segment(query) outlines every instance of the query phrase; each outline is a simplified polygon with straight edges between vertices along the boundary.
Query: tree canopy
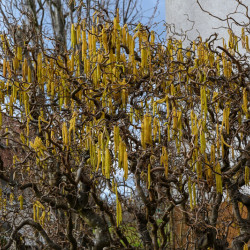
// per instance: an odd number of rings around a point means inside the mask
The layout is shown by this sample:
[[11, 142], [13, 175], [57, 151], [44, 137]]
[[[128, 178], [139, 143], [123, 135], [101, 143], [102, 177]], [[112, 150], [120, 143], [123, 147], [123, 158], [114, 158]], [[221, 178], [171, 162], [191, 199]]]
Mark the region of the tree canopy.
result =
[[248, 29], [242, 29], [242, 36], [238, 37], [229, 29], [229, 42], [215, 48], [216, 34], [204, 41], [200, 37], [187, 48], [182, 46], [182, 41], [171, 39], [161, 41], [152, 29], [140, 23], [131, 27], [127, 24], [120, 25], [119, 10], [111, 21], [101, 10], [96, 10], [91, 17], [91, 27], [88, 21], [80, 16], [77, 21], [70, 24], [70, 47], [56, 31], [50, 36], [37, 26], [16, 27], [1, 34], [0, 101], [1, 150], [0, 175], [2, 182], [0, 197], [1, 249], [9, 249], [14, 242], [19, 248], [29, 245], [50, 249], [100, 249], [106, 248], [133, 249], [225, 249], [231, 244], [232, 249], [243, 249], [250, 239], [250, 196], [246, 189], [249, 185], [249, 83], [250, 79]]

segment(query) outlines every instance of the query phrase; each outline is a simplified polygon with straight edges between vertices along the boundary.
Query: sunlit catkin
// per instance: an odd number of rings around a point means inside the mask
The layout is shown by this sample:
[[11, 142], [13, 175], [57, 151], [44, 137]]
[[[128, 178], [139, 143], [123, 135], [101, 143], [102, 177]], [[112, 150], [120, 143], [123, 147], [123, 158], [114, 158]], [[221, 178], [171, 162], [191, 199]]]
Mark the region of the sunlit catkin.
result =
[[124, 179], [127, 180], [128, 176], [128, 157], [126, 149], [126, 147], [124, 144], [124, 154], [123, 152], [124, 158], [123, 162], [124, 174]]
[[3, 62], [3, 74], [2, 72], [4, 78], [5, 76], [6, 78], [6, 72], [7, 68], [6, 64], [6, 60], [4, 57]]
[[22, 59], [22, 47], [18, 46], [17, 49], [17, 58], [20, 62]]
[[35, 203], [33, 206], [33, 218], [34, 222], [37, 222], [37, 218], [36, 220], [37, 216], [36, 209], [37, 205]]
[[245, 87], [243, 90], [243, 102], [242, 109], [247, 117], [248, 119], [248, 106], [247, 108], [248, 104], [247, 95], [247, 91]]
[[215, 168], [216, 185], [217, 194], [218, 193], [222, 193], [222, 183], [221, 172], [221, 168], [219, 163], [218, 162]]
[[172, 112], [173, 120], [173, 128], [172, 126], [173, 130], [177, 130], [178, 120], [177, 111], [176, 113], [176, 109], [177, 108], [173, 107], [173, 112], [172, 110], [173, 114]]
[[116, 157], [119, 147], [119, 127], [118, 126], [114, 126], [114, 143], [115, 157]]
[[148, 189], [150, 189], [151, 183], [151, 166], [152, 165], [148, 164], [148, 175], [147, 173], [148, 179], [148, 184], [147, 182], [148, 186], [147, 184]]
[[21, 194], [18, 198], [18, 199], [20, 203], [20, 210], [23, 210], [23, 196]]
[[66, 122], [64, 122], [62, 128], [62, 136], [64, 145], [68, 145], [68, 132]]
[[73, 23], [72, 22], [71, 29], [71, 47], [75, 48], [75, 46], [77, 42], [77, 40], [75, 28]]
[[121, 204], [119, 200], [117, 187], [117, 183], [115, 186], [116, 200], [116, 213], [117, 223], [117, 227], [121, 224], [122, 220], [122, 209]]
[[249, 248], [248, 249], [248, 245], [249, 244], [245, 243], [243, 249], [244, 250], [248, 250]]
[[162, 147], [162, 152], [160, 160], [160, 164], [163, 165], [164, 169], [165, 176], [167, 179], [168, 173], [168, 155], [167, 150], [165, 146]]
[[248, 166], [245, 166], [245, 177], [244, 175], [245, 179], [244, 177], [245, 181], [245, 185], [249, 186], [249, 173], [250, 175], [249, 171], [250, 173], [249, 168]]
[[105, 177], [108, 179], [110, 179], [111, 161], [110, 153], [108, 148], [106, 148], [105, 151]]

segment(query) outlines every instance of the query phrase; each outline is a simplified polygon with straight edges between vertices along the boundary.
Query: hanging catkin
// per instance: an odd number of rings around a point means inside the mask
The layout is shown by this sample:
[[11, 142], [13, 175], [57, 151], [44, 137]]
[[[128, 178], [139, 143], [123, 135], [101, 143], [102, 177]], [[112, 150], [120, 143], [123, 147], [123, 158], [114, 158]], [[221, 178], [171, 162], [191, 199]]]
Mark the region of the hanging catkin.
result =
[[108, 179], [110, 179], [111, 161], [111, 159], [109, 150], [106, 146], [105, 155], [105, 177]]
[[23, 210], [23, 196], [21, 194], [18, 198], [18, 199], [20, 203], [20, 210]]
[[245, 185], [249, 186], [249, 173], [250, 175], [249, 171], [250, 173], [249, 168], [248, 166], [245, 166]]
[[71, 47], [75, 48], [75, 46], [77, 42], [77, 40], [75, 28], [73, 22], [71, 25]]
[[145, 139], [145, 126], [144, 121], [142, 121], [141, 126], [141, 144], [144, 149], [146, 148]]
[[217, 193], [222, 193], [222, 183], [221, 172], [221, 168], [219, 163], [218, 162], [215, 168], [216, 175], [215, 173], [216, 181], [216, 187]]
[[124, 156], [123, 164], [124, 174], [124, 179], [127, 180], [128, 176], [128, 158], [125, 143], [123, 149], [124, 147], [124, 154], [123, 152]]
[[117, 227], [121, 224], [122, 220], [122, 209], [121, 204], [119, 200], [117, 187], [117, 183], [115, 186], [116, 198], [116, 213], [117, 223]]
[[152, 165], [148, 164], [148, 175], [147, 173], [148, 179], [148, 184], [147, 182], [148, 186], [147, 184], [148, 189], [150, 189], [151, 183], [151, 166]]
[[4, 57], [3, 62], [3, 74], [2, 72], [4, 78], [5, 76], [6, 78], [6, 71], [7, 67], [6, 64], [6, 60]]
[[166, 179], [168, 175], [168, 155], [167, 150], [165, 146], [162, 147], [162, 152], [160, 160], [160, 164], [164, 166], [164, 171]]
[[64, 145], [68, 145], [69, 140], [68, 139], [68, 132], [66, 122], [64, 122], [62, 128], [62, 136]]

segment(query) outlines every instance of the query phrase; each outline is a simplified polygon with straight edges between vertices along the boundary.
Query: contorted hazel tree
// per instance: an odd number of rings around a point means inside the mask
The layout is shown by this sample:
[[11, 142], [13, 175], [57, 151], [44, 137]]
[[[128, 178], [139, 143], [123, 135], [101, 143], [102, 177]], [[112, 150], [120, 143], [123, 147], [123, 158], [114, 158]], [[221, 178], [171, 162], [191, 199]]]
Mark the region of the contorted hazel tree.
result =
[[[14, 243], [19, 246], [35, 245], [50, 249], [100, 249], [114, 247], [121, 249], [183, 249], [206, 248], [223, 249], [230, 243], [233, 249], [242, 249], [250, 239], [250, 197], [240, 189], [249, 185], [249, 112], [248, 108], [249, 88], [248, 41], [247, 30], [242, 30], [242, 37], [238, 38], [230, 31], [229, 45], [225, 44], [215, 50], [213, 46], [216, 36], [204, 42], [200, 39], [194, 41], [191, 48], [183, 48], [181, 41], [169, 40], [165, 43], [157, 43], [154, 32], [139, 23], [133, 31], [128, 31], [127, 25], [120, 26], [118, 14], [112, 22], [103, 20], [97, 11], [93, 17], [93, 25], [89, 30], [83, 20], [71, 24], [71, 47], [60, 51], [50, 43], [39, 43], [47, 36], [32, 41], [33, 51], [25, 41], [17, 40], [7, 34], [1, 34], [1, 145], [1, 154], [10, 153], [11, 161], [1, 161], [1, 173], [2, 185], [0, 195], [2, 233], [2, 249], [8, 249]], [[246, 49], [244, 57], [237, 49], [240, 41]]]

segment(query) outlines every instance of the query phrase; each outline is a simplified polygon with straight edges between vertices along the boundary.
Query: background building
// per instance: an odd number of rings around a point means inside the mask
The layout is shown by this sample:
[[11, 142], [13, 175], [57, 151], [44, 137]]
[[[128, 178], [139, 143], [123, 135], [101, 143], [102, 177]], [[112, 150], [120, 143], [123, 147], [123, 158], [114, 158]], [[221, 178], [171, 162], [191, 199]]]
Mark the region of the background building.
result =
[[[208, 38], [211, 34], [215, 33], [215, 32], [219, 34], [219, 38], [223, 37], [228, 38], [228, 33], [227, 29], [229, 25], [238, 35], [242, 27], [238, 27], [232, 19], [232, 18], [241, 24], [245, 24], [249, 23], [244, 13], [246, 13], [246, 9], [243, 5], [239, 5], [236, 0], [199, 0], [200, 6], [196, 0], [166, 0], [166, 21], [169, 27], [168, 32], [168, 37], [174, 34], [178, 36], [179, 35], [186, 35], [188, 39], [193, 40], [200, 35], [204, 39]], [[222, 19], [221, 20], [212, 16], [213, 15], [218, 17]], [[247, 2], [243, 0], [242, 3]], [[229, 18], [228, 22], [225, 20]], [[202, 7], [205, 11], [200, 8]]]

